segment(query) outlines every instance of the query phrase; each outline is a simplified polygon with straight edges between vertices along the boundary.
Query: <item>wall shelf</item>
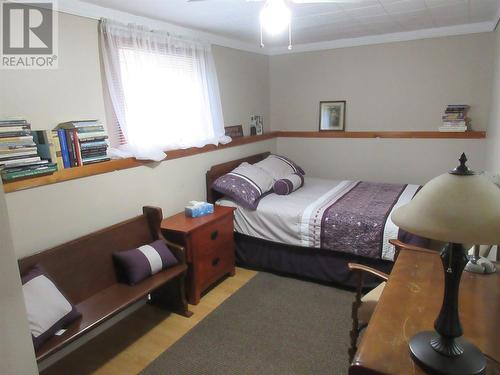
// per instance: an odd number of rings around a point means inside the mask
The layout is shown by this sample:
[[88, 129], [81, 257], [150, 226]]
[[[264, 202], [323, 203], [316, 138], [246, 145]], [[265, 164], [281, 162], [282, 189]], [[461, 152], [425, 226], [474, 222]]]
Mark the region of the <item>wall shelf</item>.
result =
[[[361, 132], [329, 132], [307, 131], [277, 131], [258, 136], [250, 136], [239, 138], [235, 138], [230, 144], [216, 146], [210, 145], [200, 148], [192, 148], [180, 150], [172, 150], [167, 152], [167, 156], [164, 161], [176, 159], [238, 146], [281, 137], [284, 138], [360, 138], [371, 139], [375, 138], [416, 139], [483, 139], [487, 136], [485, 131], [474, 131], [462, 133], [422, 132], [395, 131], [379, 132], [359, 131]], [[154, 162], [148, 161], [142, 161], [131, 158], [115, 160], [86, 166], [64, 169], [49, 175], [30, 178], [9, 182], [4, 182], [4, 192], [8, 193], [42, 186], [115, 171], [142, 166]]]
[[280, 131], [278, 135], [279, 137], [290, 138], [398, 138], [421, 139], [481, 139], [486, 137], [486, 131], [455, 132], [423, 131], [369, 131], [347, 132], [325, 131], [321, 132], [315, 131]]
[[[4, 191], [7, 193], [71, 180], [101, 174], [145, 165], [155, 162], [149, 161], [141, 161], [134, 158], [128, 158], [115, 160], [84, 166], [60, 170], [50, 175], [28, 178], [10, 182], [4, 182]], [[259, 136], [251, 136], [233, 139], [230, 144], [216, 146], [210, 145], [200, 148], [194, 148], [167, 151], [167, 156], [163, 161], [171, 160], [183, 157], [234, 147], [275, 138], [276, 134], [272, 132]]]

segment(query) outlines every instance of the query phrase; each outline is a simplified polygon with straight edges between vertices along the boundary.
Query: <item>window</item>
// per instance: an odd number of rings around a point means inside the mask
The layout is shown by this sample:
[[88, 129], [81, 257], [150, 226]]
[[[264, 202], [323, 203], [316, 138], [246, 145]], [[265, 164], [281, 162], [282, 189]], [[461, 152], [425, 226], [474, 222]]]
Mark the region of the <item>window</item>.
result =
[[133, 25], [127, 26], [101, 21], [102, 49], [107, 83], [114, 110], [125, 144], [119, 148], [137, 157], [156, 160], [164, 157], [163, 151], [180, 148], [199, 147], [212, 143], [225, 142], [223, 120], [216, 74], [210, 48], [197, 42], [172, 37], [167, 34], [146, 30]]

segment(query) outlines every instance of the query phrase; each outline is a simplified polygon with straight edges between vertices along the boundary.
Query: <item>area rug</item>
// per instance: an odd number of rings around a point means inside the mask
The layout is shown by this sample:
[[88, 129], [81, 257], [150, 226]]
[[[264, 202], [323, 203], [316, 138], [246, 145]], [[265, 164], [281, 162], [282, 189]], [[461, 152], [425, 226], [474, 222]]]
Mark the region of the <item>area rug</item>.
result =
[[347, 374], [348, 364], [347, 350], [349, 345], [350, 311], [354, 295], [350, 292], [319, 284], [260, 272], [244, 286], [141, 372], [142, 375], [241, 375], [245, 374], [280, 375], [342, 375]]

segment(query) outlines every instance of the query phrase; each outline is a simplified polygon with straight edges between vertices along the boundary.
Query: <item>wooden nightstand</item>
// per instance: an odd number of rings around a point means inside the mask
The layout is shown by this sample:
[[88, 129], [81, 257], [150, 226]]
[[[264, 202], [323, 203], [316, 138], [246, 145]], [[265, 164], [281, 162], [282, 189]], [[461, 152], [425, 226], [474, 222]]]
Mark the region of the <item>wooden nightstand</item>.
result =
[[226, 274], [233, 276], [235, 272], [235, 250], [233, 230], [233, 214], [234, 208], [217, 206], [213, 214], [197, 218], [189, 218], [182, 212], [163, 220], [161, 224], [162, 232], [167, 239], [185, 247], [188, 266], [187, 288], [188, 300], [190, 304], [198, 304], [202, 292]]

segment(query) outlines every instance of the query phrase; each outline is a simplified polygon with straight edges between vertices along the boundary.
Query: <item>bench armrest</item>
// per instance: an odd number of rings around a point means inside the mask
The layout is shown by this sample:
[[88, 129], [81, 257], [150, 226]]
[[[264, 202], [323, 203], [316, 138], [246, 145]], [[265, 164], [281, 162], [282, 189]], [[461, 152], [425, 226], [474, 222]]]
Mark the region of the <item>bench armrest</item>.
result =
[[153, 236], [157, 240], [161, 240], [165, 242], [179, 262], [179, 263], [184, 264], [186, 263], [185, 249], [181, 246], [173, 243], [165, 239], [161, 231], [161, 221], [163, 220], [163, 216], [161, 208], [157, 207], [147, 206], [143, 206], [143, 213], [147, 218], [149, 225], [151, 231]]
[[177, 259], [180, 263], [186, 263], [185, 248], [179, 245], [169, 241], [162, 236], [164, 235], [161, 235], [161, 240], [162, 238]]

